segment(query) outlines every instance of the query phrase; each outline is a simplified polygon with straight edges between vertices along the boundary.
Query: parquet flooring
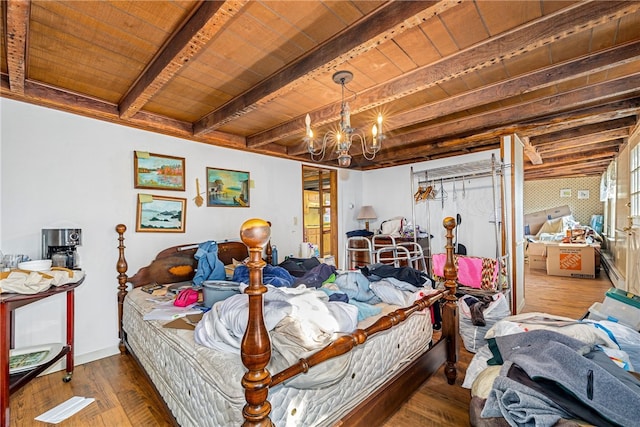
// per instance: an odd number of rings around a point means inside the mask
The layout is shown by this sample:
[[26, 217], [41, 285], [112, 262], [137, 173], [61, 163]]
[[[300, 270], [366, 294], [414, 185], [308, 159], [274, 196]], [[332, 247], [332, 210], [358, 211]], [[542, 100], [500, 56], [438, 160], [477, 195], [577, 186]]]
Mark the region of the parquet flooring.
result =
[[[11, 396], [11, 427], [26, 427], [47, 425], [33, 420], [36, 416], [74, 396], [94, 397], [96, 401], [75, 415], [57, 425], [61, 427], [114, 427], [173, 426], [173, 420], [142, 371], [137, 366], [131, 357], [117, 355], [75, 367], [73, 381], [63, 384], [61, 372], [39, 377]], [[460, 344], [459, 371], [456, 385], [451, 386], [447, 384], [442, 368], [419, 388], [399, 411], [384, 423], [383, 427], [412, 426], [469, 426], [468, 406], [470, 399], [470, 391], [461, 387], [465, 371], [473, 355]], [[594, 301], [601, 301], [611, 285], [603, 271], [597, 279], [577, 279], [549, 276], [541, 271], [527, 269], [525, 292], [526, 301], [525, 312], [540, 311], [575, 318], [581, 318]]]

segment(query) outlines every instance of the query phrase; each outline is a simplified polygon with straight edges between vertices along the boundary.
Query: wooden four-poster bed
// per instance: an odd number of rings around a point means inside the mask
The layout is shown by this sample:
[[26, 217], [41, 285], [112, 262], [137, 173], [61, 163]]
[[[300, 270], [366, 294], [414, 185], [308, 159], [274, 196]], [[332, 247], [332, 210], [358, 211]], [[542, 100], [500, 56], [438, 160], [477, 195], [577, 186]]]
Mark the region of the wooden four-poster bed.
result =
[[[455, 220], [449, 217], [442, 222], [447, 232], [445, 278], [444, 286], [404, 308], [386, 307], [377, 320], [360, 321], [355, 331], [343, 333], [321, 350], [301, 356], [298, 361], [272, 373], [273, 366], [281, 366], [272, 346], [274, 332], [267, 330], [264, 312], [268, 288], [263, 284], [263, 252], [270, 239], [270, 225], [259, 218], [245, 221], [240, 230], [241, 241], [218, 243], [218, 257], [225, 265], [248, 256], [249, 282], [244, 292], [248, 297], [248, 315], [239, 353], [226, 353], [197, 344], [191, 330], [166, 328], [161, 321], [142, 320], [151, 309], [149, 295], [138, 289], [148, 283], [166, 284], [192, 279], [197, 265], [194, 255], [198, 245], [177, 246], [161, 251], [151, 264], [128, 277], [124, 243], [126, 227], [122, 224], [116, 226], [119, 241], [118, 276], [118, 303], [120, 346], [123, 353], [128, 352], [139, 362], [180, 425], [310, 426], [317, 425], [372, 426], [380, 424], [391, 414], [431, 375], [444, 363], [448, 384], [454, 384], [456, 376], [458, 321], [456, 298], [456, 273], [453, 262], [453, 232]], [[436, 342], [433, 338], [429, 307], [442, 300], [442, 337]], [[306, 381], [323, 368], [328, 374], [341, 369], [345, 375], [322, 382]]]

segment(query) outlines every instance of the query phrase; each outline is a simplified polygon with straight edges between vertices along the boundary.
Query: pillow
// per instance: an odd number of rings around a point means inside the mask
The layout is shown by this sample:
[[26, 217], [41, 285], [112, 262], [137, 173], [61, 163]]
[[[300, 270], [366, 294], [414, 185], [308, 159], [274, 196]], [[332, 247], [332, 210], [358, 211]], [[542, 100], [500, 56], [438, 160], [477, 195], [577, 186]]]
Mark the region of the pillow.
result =
[[399, 236], [403, 228], [403, 223], [404, 217], [394, 217], [381, 223], [381, 234], [389, 235], [394, 236]]
[[542, 226], [536, 235], [537, 238], [543, 233], [553, 234], [562, 233], [563, 231], [563, 219], [561, 216], [560, 218], [552, 219], [546, 221]]

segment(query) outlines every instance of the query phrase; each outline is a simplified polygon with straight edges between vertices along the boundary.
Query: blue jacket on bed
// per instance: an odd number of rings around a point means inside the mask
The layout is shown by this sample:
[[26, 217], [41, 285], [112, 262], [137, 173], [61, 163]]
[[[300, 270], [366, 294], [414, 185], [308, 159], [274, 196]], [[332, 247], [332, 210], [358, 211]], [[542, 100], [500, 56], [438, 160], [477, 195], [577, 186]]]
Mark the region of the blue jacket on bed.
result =
[[226, 280], [226, 274], [224, 264], [218, 258], [218, 247], [216, 241], [206, 241], [208, 242], [201, 243], [194, 256], [195, 259], [198, 260], [198, 265], [195, 276], [192, 281], [194, 285], [199, 286], [206, 280]]

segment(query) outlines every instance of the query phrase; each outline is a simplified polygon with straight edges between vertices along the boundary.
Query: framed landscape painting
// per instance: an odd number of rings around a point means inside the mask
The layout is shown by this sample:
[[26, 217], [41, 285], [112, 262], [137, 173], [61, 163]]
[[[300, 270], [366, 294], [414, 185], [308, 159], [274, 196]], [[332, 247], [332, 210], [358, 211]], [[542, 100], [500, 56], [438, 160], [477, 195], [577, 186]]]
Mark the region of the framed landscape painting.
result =
[[138, 194], [136, 232], [185, 232], [186, 206], [186, 198], [181, 198], [167, 197], [155, 195]]
[[207, 168], [207, 206], [234, 207], [250, 207], [249, 187], [250, 179], [249, 172], [211, 168]]
[[140, 151], [134, 151], [134, 188], [185, 191], [185, 159], [180, 157], [170, 156], [144, 152]]

